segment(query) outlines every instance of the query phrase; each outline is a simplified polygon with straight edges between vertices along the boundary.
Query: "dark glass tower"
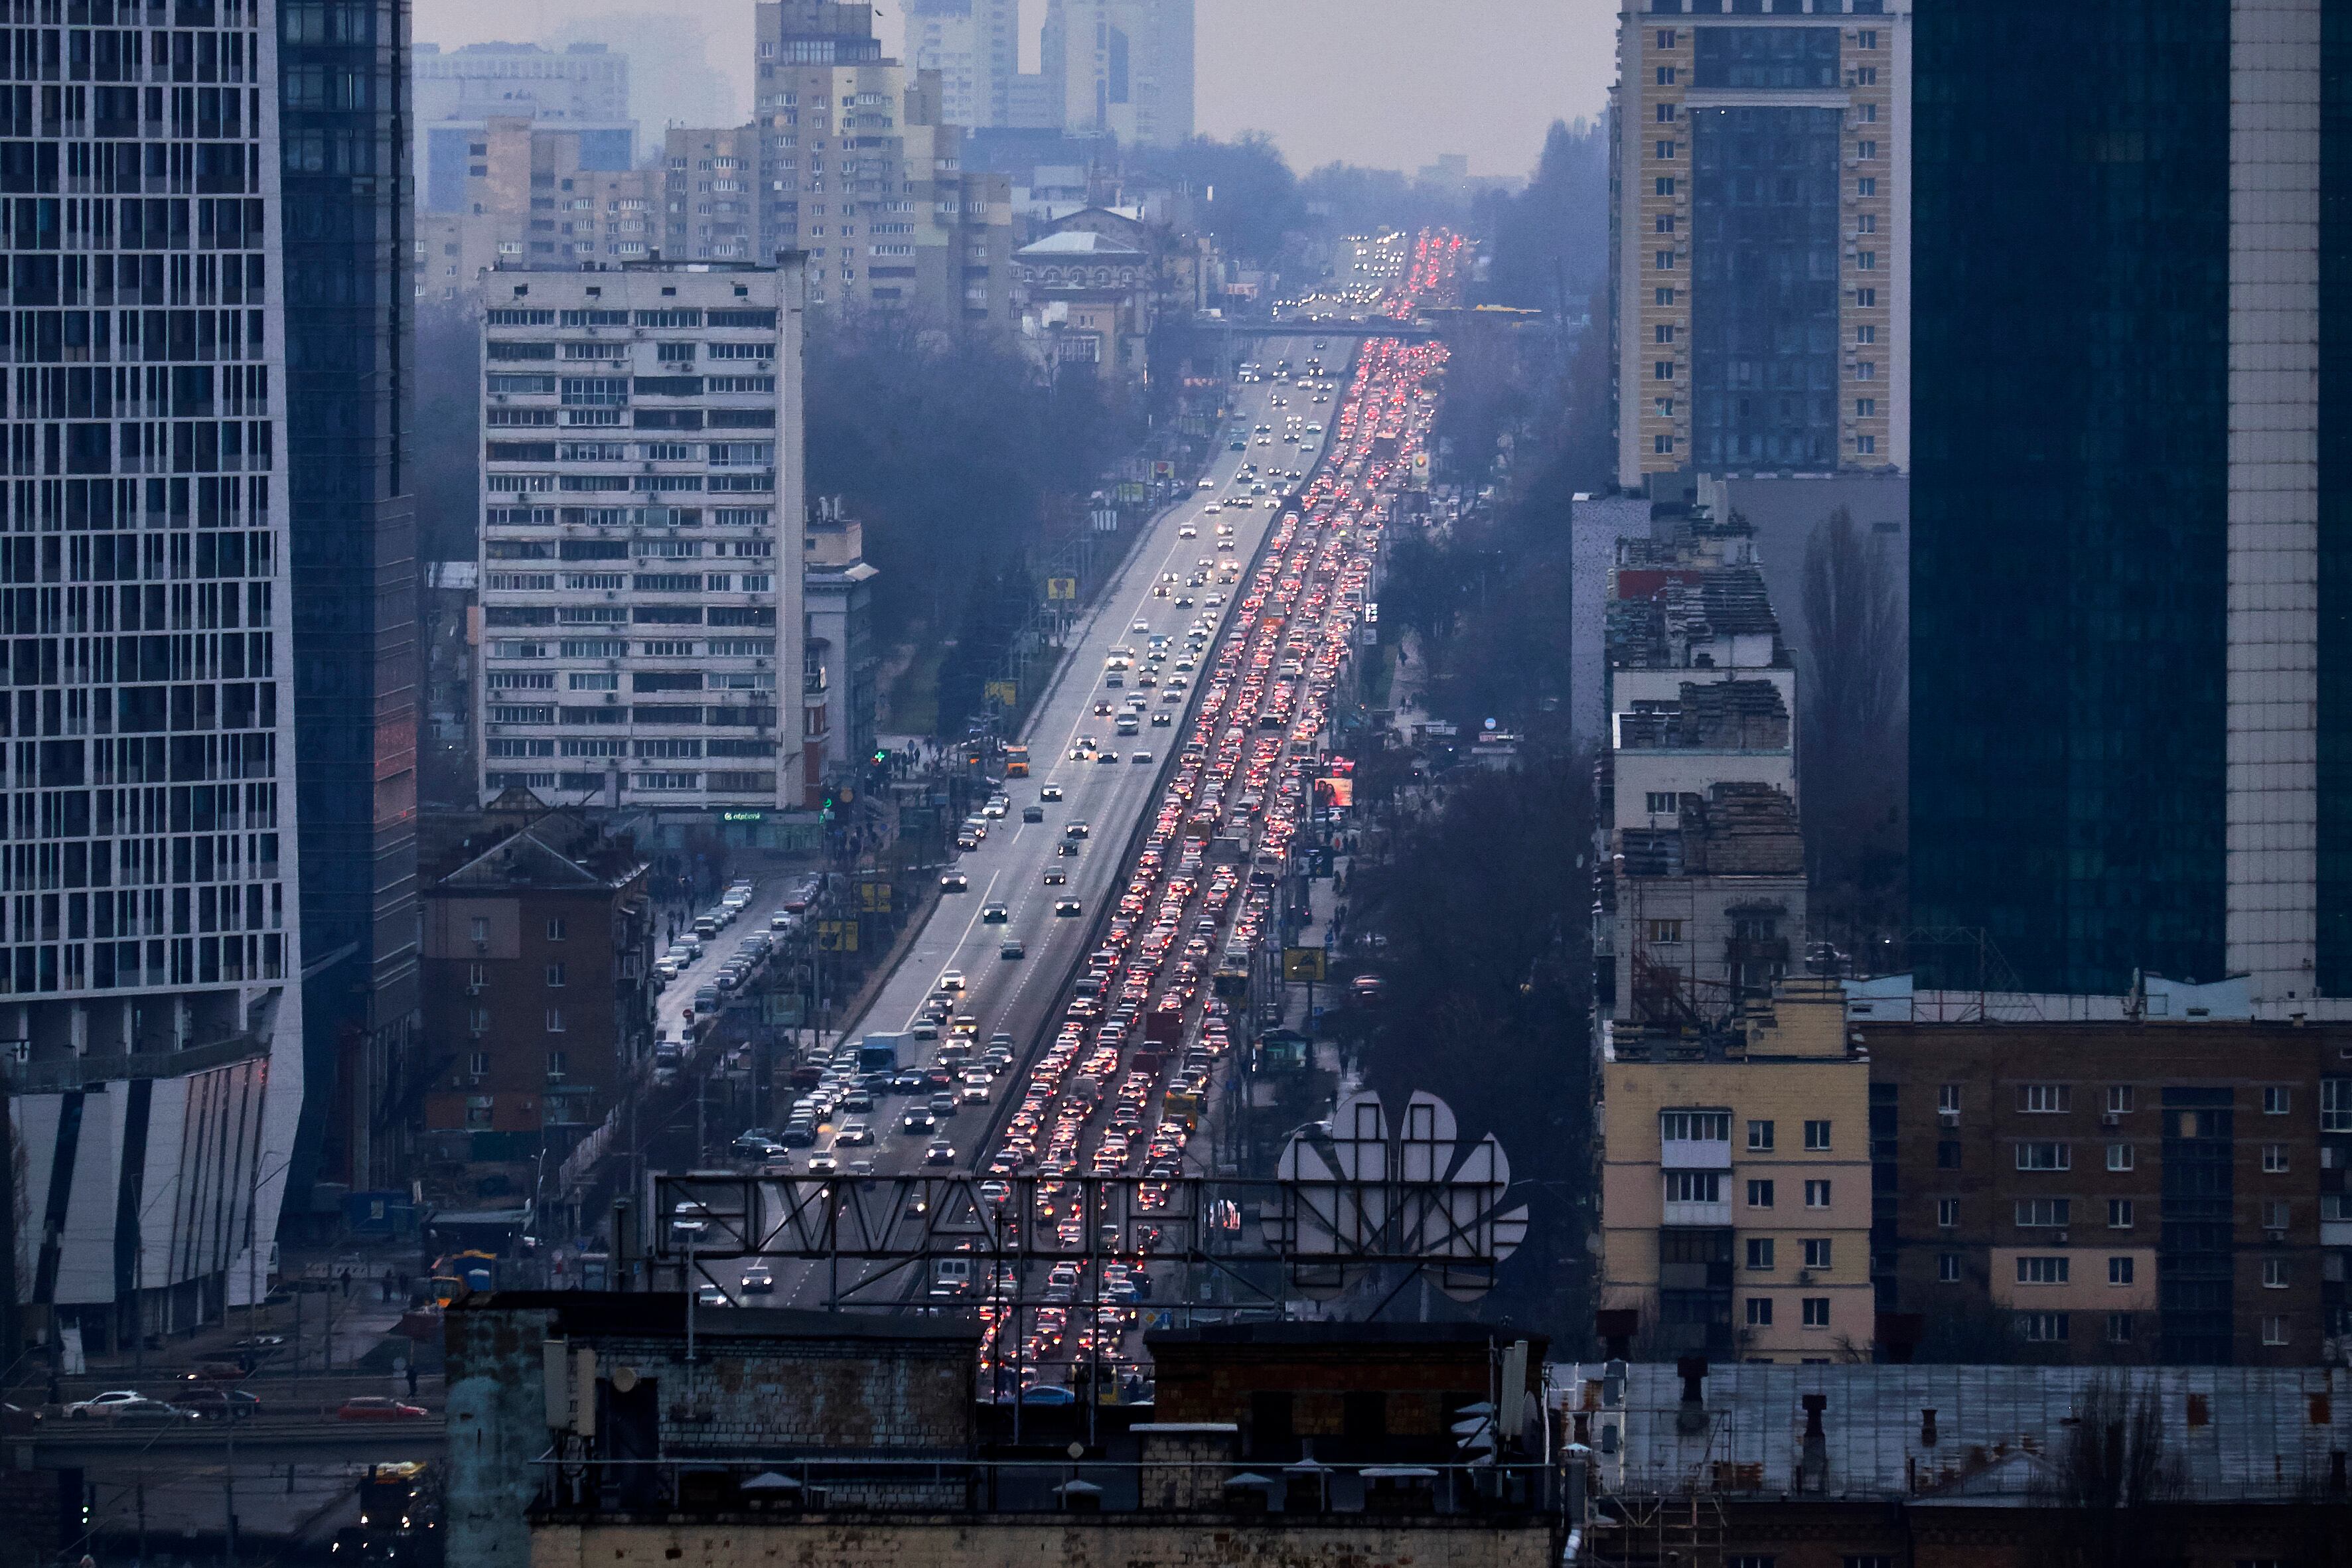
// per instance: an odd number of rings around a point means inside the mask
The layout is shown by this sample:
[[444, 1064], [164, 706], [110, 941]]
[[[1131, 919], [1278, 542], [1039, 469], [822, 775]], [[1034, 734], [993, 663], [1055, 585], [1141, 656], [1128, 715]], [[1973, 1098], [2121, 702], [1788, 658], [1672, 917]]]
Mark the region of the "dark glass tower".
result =
[[[2228, 0], [2081, 0], [2059, 6], [1923, 5], [1915, 15], [1912, 653], [1912, 869], [1915, 925], [1984, 931], [2027, 989], [2116, 993], [2140, 970], [2210, 982], [2227, 967], [2231, 594], [2231, 7]], [[1973, 984], [1975, 975], [1922, 973], [1922, 983]]]
[[306, 1095], [292, 1172], [292, 1213], [317, 1179], [372, 1187], [404, 1176], [418, 936], [415, 895], [416, 573], [407, 440], [411, 413], [413, 194], [409, 160], [409, 0], [288, 0], [278, 6], [284, 204], [291, 567], [303, 933]]

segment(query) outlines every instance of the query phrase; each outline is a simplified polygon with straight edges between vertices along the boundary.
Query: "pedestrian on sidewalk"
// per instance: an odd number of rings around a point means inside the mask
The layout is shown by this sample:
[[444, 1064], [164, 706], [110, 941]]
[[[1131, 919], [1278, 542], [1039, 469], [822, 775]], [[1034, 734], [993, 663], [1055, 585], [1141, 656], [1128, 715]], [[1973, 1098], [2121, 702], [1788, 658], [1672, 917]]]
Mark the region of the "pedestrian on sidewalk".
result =
[[382, 1278], [382, 1290], [383, 1302], [390, 1303], [394, 1301], [394, 1277], [393, 1271], [387, 1268]]
[[340, 1271], [341, 1294], [346, 1301], [350, 1298], [352, 1288], [352, 1271], [348, 1267]]
[[406, 1362], [405, 1377], [407, 1393], [412, 1401], [418, 1395], [419, 1376], [415, 1356], [413, 1353]]

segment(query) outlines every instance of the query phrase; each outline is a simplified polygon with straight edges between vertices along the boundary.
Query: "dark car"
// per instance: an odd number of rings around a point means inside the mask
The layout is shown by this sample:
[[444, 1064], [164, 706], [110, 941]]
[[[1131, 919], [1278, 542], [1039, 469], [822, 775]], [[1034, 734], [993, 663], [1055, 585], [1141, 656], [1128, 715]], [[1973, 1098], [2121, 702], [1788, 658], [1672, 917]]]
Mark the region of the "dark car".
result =
[[961, 893], [968, 890], [968, 880], [964, 873], [952, 872], [941, 874], [939, 884], [942, 893]]
[[243, 1389], [206, 1386], [189, 1389], [180, 1401], [182, 1407], [203, 1418], [213, 1420], [247, 1419], [260, 1416], [264, 1406], [258, 1396]]
[[902, 1116], [901, 1130], [908, 1134], [927, 1134], [934, 1131], [937, 1125], [937, 1120], [928, 1109], [918, 1106], [909, 1108]]

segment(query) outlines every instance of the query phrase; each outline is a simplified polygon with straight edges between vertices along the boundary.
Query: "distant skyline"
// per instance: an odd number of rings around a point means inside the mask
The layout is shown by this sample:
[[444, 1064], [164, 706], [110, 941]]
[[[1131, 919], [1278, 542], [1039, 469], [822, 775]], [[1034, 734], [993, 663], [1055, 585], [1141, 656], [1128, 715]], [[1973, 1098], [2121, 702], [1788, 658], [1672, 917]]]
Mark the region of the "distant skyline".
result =
[[[1465, 154], [1475, 174], [1523, 174], [1533, 167], [1550, 121], [1599, 116], [1612, 72], [1615, 8], [1595, 0], [1454, 0], [1441, 10], [1402, 0], [1197, 0], [1196, 122], [1203, 133], [1228, 140], [1250, 130], [1268, 132], [1298, 173], [1332, 161], [1412, 171], [1448, 152]], [[681, 46], [698, 29], [709, 68], [679, 80], [639, 83], [632, 91], [650, 138], [667, 121], [733, 123], [751, 99], [752, 0], [415, 0], [415, 37], [449, 48], [478, 42], [599, 38], [599, 19], [673, 16], [682, 24]], [[1034, 69], [1045, 0], [1023, 0], [1023, 69]], [[877, 5], [877, 25], [887, 50], [900, 54], [901, 6]]]

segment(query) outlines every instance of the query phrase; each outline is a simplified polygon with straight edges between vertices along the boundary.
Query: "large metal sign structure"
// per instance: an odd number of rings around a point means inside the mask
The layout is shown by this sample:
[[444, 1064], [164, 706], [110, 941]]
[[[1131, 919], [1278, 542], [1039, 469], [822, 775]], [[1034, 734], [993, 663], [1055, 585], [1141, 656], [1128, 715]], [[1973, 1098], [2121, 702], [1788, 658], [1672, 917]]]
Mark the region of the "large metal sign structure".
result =
[[[1509, 1162], [1492, 1134], [1459, 1150], [1454, 1114], [1441, 1099], [1417, 1092], [1394, 1127], [1376, 1096], [1359, 1094], [1339, 1107], [1330, 1124], [1294, 1134], [1271, 1181], [1191, 1174], [1162, 1180], [1125, 1174], [986, 1176], [971, 1172], [810, 1176], [701, 1172], [653, 1176], [649, 1253], [717, 1282], [709, 1266], [748, 1260], [824, 1264], [832, 1272], [825, 1297], [830, 1305], [904, 1305], [929, 1299], [930, 1263], [952, 1258], [974, 1266], [984, 1293], [1014, 1304], [1031, 1299], [1031, 1281], [1060, 1264], [1125, 1257], [1181, 1273], [1176, 1299], [1296, 1296], [1328, 1301], [1380, 1267], [1430, 1272], [1445, 1293], [1466, 1301], [1483, 1294], [1527, 1232], [1527, 1207], [1509, 1204]], [[1231, 1280], [1229, 1291], [1198, 1281]]]

